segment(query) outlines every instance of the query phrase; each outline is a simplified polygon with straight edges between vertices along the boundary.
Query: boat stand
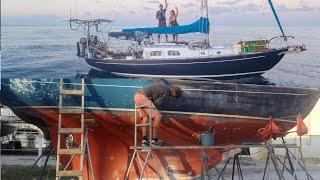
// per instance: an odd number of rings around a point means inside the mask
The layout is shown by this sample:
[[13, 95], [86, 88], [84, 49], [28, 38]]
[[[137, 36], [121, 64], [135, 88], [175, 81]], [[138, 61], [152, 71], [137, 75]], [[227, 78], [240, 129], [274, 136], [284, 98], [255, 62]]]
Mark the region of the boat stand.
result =
[[[271, 141], [261, 144], [226, 145], [224, 146], [203, 146], [199, 145], [195, 146], [153, 146], [150, 140], [149, 142], [149, 146], [138, 146], [138, 127], [148, 127], [149, 131], [149, 139], [152, 140], [152, 116], [151, 105], [147, 106], [135, 106], [134, 135], [134, 146], [130, 146], [130, 149], [134, 151], [127, 169], [125, 177], [126, 180], [129, 178], [130, 171], [135, 161], [137, 161], [139, 174], [138, 175], [138, 179], [147, 178], [145, 172], [150, 160], [155, 164], [155, 160], [152, 155], [152, 150], [192, 150], [196, 149], [200, 151], [202, 161], [201, 166], [202, 174], [200, 178], [203, 179], [220, 179], [224, 180], [225, 170], [233, 158], [231, 179], [234, 180], [238, 175], [238, 179], [242, 180], [244, 179], [240, 161], [241, 157], [241, 152], [228, 159], [225, 163], [221, 171], [216, 167], [213, 168], [218, 174], [211, 174], [209, 167], [209, 163], [213, 163], [206, 153], [206, 149], [234, 149], [257, 148], [263, 148], [267, 149], [268, 154], [263, 172], [262, 180], [268, 179], [267, 175], [271, 169], [270, 162], [271, 162], [277, 175], [280, 180], [285, 180], [285, 172], [289, 172], [292, 177], [297, 180], [297, 168], [300, 167], [304, 172], [307, 180], [313, 180], [312, 176], [308, 173], [302, 154], [302, 149], [301, 136], [300, 139], [300, 144], [287, 144], [283, 137], [281, 137], [282, 143], [273, 144]], [[138, 108], [145, 108], [149, 110], [149, 116], [148, 123], [138, 123]], [[285, 151], [283, 159], [276, 155], [275, 149], [281, 149]], [[160, 174], [157, 166], [154, 167], [159, 179], [163, 179]], [[144, 160], [140, 157], [142, 153], [146, 153]], [[293, 153], [291, 149], [295, 149], [299, 152]]]
[[[241, 168], [240, 157], [239, 158], [240, 154], [236, 154], [233, 158], [232, 174], [232, 180], [234, 180], [235, 176], [235, 170], [237, 170], [237, 174], [239, 178], [239, 179], [243, 180], [243, 176]], [[225, 169], [227, 164], [229, 163], [232, 158], [229, 158], [222, 172], [224, 172]], [[219, 175], [218, 179], [220, 179], [220, 177], [224, 177], [223, 175], [221, 176]]]
[[[206, 149], [213, 149], [236, 148], [266, 148], [268, 151], [268, 155], [263, 172], [262, 180], [268, 179], [268, 174], [272, 168], [271, 164], [272, 164], [277, 175], [280, 180], [285, 180], [285, 172], [289, 172], [294, 179], [298, 179], [297, 176], [297, 170], [299, 166], [303, 170], [305, 174], [305, 178], [309, 180], [313, 180], [312, 176], [308, 172], [304, 162], [301, 149], [301, 144], [299, 147], [295, 144], [288, 144], [283, 140], [283, 144], [271, 144], [271, 143], [255, 145], [238, 145], [216, 146], [155, 146], [152, 148], [140, 147], [142, 146], [131, 147], [129, 148], [134, 150], [134, 153], [130, 162], [130, 164], [126, 174], [126, 180], [129, 176], [129, 171], [135, 159], [138, 159], [143, 173], [147, 165], [149, 159], [151, 159], [152, 150], [177, 150], [194, 149], [198, 149], [201, 151], [202, 163], [202, 171], [203, 173], [200, 178], [203, 179], [220, 179], [224, 180], [225, 170], [232, 159], [232, 174], [231, 178], [232, 180], [237, 178], [242, 180], [246, 178], [244, 178], [241, 166], [241, 153], [237, 154], [233, 157], [228, 159], [225, 163], [221, 171], [216, 167], [212, 168], [218, 173], [214, 174], [208, 170], [210, 170], [208, 164], [210, 163], [210, 159], [208, 157], [205, 152]], [[142, 166], [142, 161], [138, 154], [140, 152], [148, 152], [150, 156], [146, 158]], [[275, 149], [285, 150], [285, 155], [283, 158], [283, 160], [275, 154]], [[291, 149], [298, 149], [299, 153], [294, 154]], [[143, 175], [141, 172], [138, 179], [142, 179]]]
[[[205, 149], [201, 149], [201, 160], [202, 158], [201, 169], [202, 175], [200, 177], [201, 180], [206, 179], [203, 177], [205, 177], [209, 180], [213, 179], [214, 175], [211, 175], [210, 172], [209, 163], [212, 163], [211, 159], [208, 157], [205, 151]], [[220, 170], [216, 167], [212, 168], [217, 172], [218, 176], [218, 180], [219, 179], [225, 180], [223, 173], [228, 163], [230, 162], [231, 158], [229, 158], [222, 171], [218, 171]]]
[[44, 164], [42, 168], [41, 167], [41, 172], [39, 177], [36, 179], [41, 180], [42, 180], [44, 175], [45, 169], [47, 168], [47, 164], [49, 160], [49, 158], [51, 155], [53, 151], [51, 143], [50, 143], [46, 146], [45, 153], [42, 152], [40, 156], [38, 156], [38, 157], [33, 164], [28, 170], [21, 178], [21, 180], [25, 180], [29, 178], [28, 177], [31, 173], [31, 172], [35, 167], [43, 156], [46, 154], [46, 159]]
[[[299, 167], [303, 170], [306, 175], [305, 178], [309, 180], [313, 180], [312, 176], [309, 173], [304, 162], [304, 157], [303, 159], [302, 153], [301, 136], [300, 139], [300, 145], [292, 144], [287, 144], [282, 136], [282, 144], [273, 144], [269, 142], [263, 145], [248, 145], [248, 147], [257, 147], [266, 148], [268, 152], [266, 162], [264, 168], [262, 180], [268, 179], [268, 174], [272, 168], [271, 164], [272, 164], [277, 175], [280, 180], [285, 180], [285, 172], [287, 172], [291, 175], [293, 179], [298, 180], [297, 173], [297, 168]], [[238, 179], [244, 180], [243, 175], [241, 168], [241, 164], [240, 160], [241, 156], [241, 153], [234, 155], [234, 158], [229, 158], [226, 162], [222, 170], [217, 179], [223, 178], [224, 172], [228, 164], [230, 163], [231, 159], [233, 159], [232, 176], [232, 180], [235, 178], [235, 168], [237, 171]], [[283, 160], [275, 154], [275, 149], [281, 149], [285, 151], [284, 155]], [[294, 154], [291, 149], [295, 149], [299, 152]]]
[[[297, 175], [297, 171], [298, 167], [300, 167], [306, 175], [305, 178], [309, 180], [313, 180], [312, 176], [309, 173], [307, 169], [305, 164], [304, 159], [302, 152], [302, 143], [301, 136], [299, 137], [300, 143], [301, 144], [293, 146], [289, 146], [286, 142], [283, 137], [281, 137], [283, 148], [281, 149], [285, 150], [285, 154], [283, 158], [283, 160], [278, 156], [275, 155], [275, 150], [271, 145], [269, 141], [266, 147], [268, 151], [268, 155], [266, 161], [265, 167], [264, 169], [263, 180], [268, 179], [267, 174], [270, 170], [270, 166], [269, 164], [270, 160], [271, 160], [278, 177], [280, 180], [284, 180], [285, 178], [284, 173], [287, 172], [291, 175], [293, 179], [297, 180], [298, 179]], [[295, 153], [293, 153], [291, 149], [295, 149]]]

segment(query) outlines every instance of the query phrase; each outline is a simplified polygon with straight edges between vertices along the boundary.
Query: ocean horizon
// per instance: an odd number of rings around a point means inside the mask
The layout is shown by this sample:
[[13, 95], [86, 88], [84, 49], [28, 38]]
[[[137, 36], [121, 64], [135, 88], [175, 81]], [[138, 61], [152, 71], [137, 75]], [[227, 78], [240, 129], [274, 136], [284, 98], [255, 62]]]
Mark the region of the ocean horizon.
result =
[[[80, 74], [89, 74], [92, 68], [76, 56], [76, 43], [84, 34], [80, 31], [72, 31], [68, 25], [2, 25], [2, 78], [61, 78], [74, 77]], [[295, 36], [295, 40], [290, 40], [291, 44], [305, 44], [308, 50], [299, 54], [292, 54], [286, 55], [282, 61], [275, 67], [261, 77], [270, 83], [278, 86], [310, 88], [320, 88], [320, 65], [319, 61], [320, 57], [320, 26], [289, 26], [285, 28], [285, 32], [289, 35]], [[257, 26], [244, 27], [238, 26], [211, 26], [211, 44], [214, 46], [221, 46], [232, 47], [233, 44], [242, 40], [263, 39], [261, 38], [269, 39], [280, 34], [277, 27]], [[120, 29], [122, 27], [112, 27], [102, 26], [103, 30], [103, 37], [117, 46], [126, 45], [127, 42], [117, 42], [107, 37], [107, 32]], [[200, 35], [195, 34], [193, 35], [185, 35], [179, 36], [179, 39], [188, 40], [198, 39]]]

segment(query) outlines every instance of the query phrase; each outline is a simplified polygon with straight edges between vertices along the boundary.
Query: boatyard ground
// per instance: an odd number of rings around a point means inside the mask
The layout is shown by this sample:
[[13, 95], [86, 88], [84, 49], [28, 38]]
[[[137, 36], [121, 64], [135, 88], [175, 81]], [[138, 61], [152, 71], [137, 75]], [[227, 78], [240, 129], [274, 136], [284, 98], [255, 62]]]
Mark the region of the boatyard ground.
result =
[[[2, 165], [1, 170], [1, 175], [2, 179], [11, 180], [20, 179], [26, 173], [37, 158], [37, 156], [27, 155], [1, 155], [1, 162]], [[251, 180], [262, 179], [264, 166], [266, 161], [259, 160], [255, 160], [249, 157], [242, 157], [240, 161], [241, 161], [241, 166], [243, 173], [244, 179]], [[320, 179], [320, 159], [307, 159], [306, 161], [307, 169], [314, 179]], [[53, 157], [51, 157], [48, 163], [48, 169], [46, 169], [44, 177], [47, 179], [55, 179], [55, 165], [56, 159]], [[31, 172], [31, 174], [28, 179], [36, 179], [39, 175], [41, 171], [41, 168], [37, 167]], [[225, 179], [231, 179], [232, 169], [232, 163], [229, 164], [225, 172]], [[268, 179], [277, 179], [277, 174], [272, 167], [272, 171], [268, 175]], [[299, 179], [305, 179], [305, 174], [300, 168], [297, 174]], [[218, 165], [218, 169], [222, 169], [223, 164]], [[213, 176], [216, 172], [213, 170], [210, 171]], [[286, 176], [289, 180], [291, 178], [288, 173]], [[45, 158], [41, 161], [44, 162]], [[272, 166], [272, 164], [269, 165]]]

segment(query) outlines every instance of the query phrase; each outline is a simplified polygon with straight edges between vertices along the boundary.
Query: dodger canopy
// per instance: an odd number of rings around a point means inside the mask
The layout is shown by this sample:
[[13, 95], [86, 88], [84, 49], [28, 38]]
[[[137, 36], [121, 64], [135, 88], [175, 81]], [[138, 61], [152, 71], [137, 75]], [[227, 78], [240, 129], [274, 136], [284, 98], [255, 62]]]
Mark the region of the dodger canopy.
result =
[[170, 27], [158, 27], [142, 28], [122, 29], [121, 31], [111, 32], [110, 31], [109, 36], [117, 38], [122, 37], [126, 37], [126, 39], [134, 40], [139, 39], [145, 36], [153, 34], [179, 34], [196, 33], [200, 33], [209, 34], [209, 30], [210, 26], [209, 19], [204, 17], [200, 17], [197, 21], [191, 24], [187, 25], [178, 26]]

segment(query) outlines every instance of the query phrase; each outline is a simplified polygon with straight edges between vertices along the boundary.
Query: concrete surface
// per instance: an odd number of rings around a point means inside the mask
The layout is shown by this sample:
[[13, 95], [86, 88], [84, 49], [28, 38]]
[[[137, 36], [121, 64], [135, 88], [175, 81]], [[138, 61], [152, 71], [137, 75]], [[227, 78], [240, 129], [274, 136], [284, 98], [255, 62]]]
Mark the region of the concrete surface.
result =
[[[261, 160], [257, 160], [247, 157], [243, 157], [240, 159], [243, 175], [245, 180], [253, 180], [262, 179], [263, 175], [264, 165], [265, 167], [265, 161]], [[21, 165], [25, 166], [30, 165], [38, 158], [36, 156], [26, 155], [1, 155], [1, 161], [2, 165]], [[315, 180], [320, 179], [320, 161], [311, 161], [307, 163], [307, 168], [309, 172]], [[232, 162], [231, 160], [225, 171], [225, 176], [224, 176], [227, 180], [231, 179], [232, 169]], [[268, 175], [268, 179], [273, 180], [278, 178], [276, 172], [270, 163], [271, 169]], [[306, 179], [305, 173], [298, 167], [297, 175], [298, 179], [302, 180]], [[55, 158], [51, 157], [49, 163], [50, 166], [55, 166]], [[292, 179], [292, 176], [287, 173], [285, 175], [286, 179]], [[215, 170], [210, 170], [210, 175], [215, 175], [217, 174]], [[222, 169], [224, 164], [220, 164], [216, 167], [220, 170]], [[44, 156], [41, 163], [44, 163], [45, 158]], [[239, 179], [236, 175], [235, 179]], [[204, 175], [203, 178], [207, 179]], [[200, 177], [195, 179], [201, 179]], [[217, 178], [212, 178], [215, 179]]]

